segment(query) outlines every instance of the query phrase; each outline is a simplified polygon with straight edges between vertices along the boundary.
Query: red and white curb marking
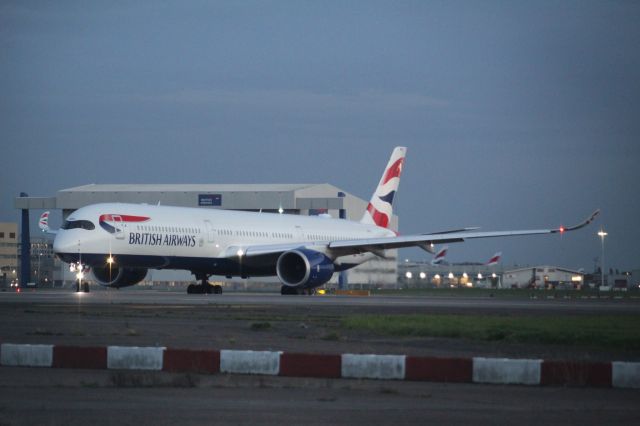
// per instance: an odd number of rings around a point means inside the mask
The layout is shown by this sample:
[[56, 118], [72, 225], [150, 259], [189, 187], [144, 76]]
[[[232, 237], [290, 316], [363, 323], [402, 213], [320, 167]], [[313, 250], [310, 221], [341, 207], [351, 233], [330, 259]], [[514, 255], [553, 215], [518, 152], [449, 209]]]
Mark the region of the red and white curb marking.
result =
[[249, 374], [297, 377], [340, 378], [507, 384], [589, 386], [640, 389], [640, 362], [594, 362], [549, 361], [536, 359], [415, 357], [402, 355], [322, 354], [288, 353], [276, 351], [224, 350], [196, 350], [159, 347], [125, 347], [121, 346], [89, 347], [5, 343], [0, 346], [0, 365], [4, 366], [165, 371], [178, 372]]

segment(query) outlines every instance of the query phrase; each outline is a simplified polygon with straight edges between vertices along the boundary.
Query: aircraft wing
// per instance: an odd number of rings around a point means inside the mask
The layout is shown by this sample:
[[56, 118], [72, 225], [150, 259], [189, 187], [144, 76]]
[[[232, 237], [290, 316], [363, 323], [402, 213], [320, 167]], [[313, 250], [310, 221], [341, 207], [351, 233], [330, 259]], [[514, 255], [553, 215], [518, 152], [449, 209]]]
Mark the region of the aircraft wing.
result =
[[417, 246], [429, 251], [433, 244], [437, 244], [461, 242], [471, 239], [484, 238], [516, 236], [545, 234], [562, 233], [579, 229], [584, 227], [593, 221], [600, 211], [596, 210], [589, 218], [579, 224], [569, 227], [562, 227], [550, 229], [478, 232], [476, 231], [468, 231], [412, 235], [360, 240], [335, 241], [330, 243], [328, 247], [331, 251], [342, 252], [347, 252], [344, 254], [350, 254], [366, 252], [377, 252], [381, 250], [413, 247]]
[[392, 249], [412, 247], [419, 247], [427, 251], [432, 252], [434, 244], [462, 242], [472, 239], [532, 235], [562, 233], [579, 229], [584, 227], [591, 223], [599, 213], [597, 209], [589, 218], [579, 224], [569, 227], [563, 227], [548, 229], [480, 232], [466, 229], [478, 229], [476, 228], [464, 228], [458, 231], [448, 231], [425, 234], [350, 240], [344, 240], [327, 242], [304, 242], [240, 247], [236, 246], [228, 247], [224, 257], [234, 257], [241, 256], [248, 259], [255, 258], [273, 258], [288, 250], [303, 248], [324, 252], [335, 257], [368, 252], [380, 254], [387, 249]]

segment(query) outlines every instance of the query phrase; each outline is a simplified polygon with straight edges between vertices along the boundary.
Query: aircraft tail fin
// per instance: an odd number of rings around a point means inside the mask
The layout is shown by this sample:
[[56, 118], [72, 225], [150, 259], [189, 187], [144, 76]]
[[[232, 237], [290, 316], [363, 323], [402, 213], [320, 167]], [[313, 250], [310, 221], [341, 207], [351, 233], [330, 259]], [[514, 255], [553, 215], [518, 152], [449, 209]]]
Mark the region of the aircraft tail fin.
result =
[[399, 185], [400, 177], [402, 171], [407, 149], [406, 147], [396, 147], [393, 151], [378, 185], [374, 193], [360, 222], [366, 224], [374, 224], [381, 227], [388, 228], [393, 214], [393, 200]]
[[44, 232], [46, 233], [50, 233], [54, 234], [58, 231], [51, 230], [49, 227], [48, 222], [50, 212], [49, 211], [45, 211], [45, 212], [41, 214], [38, 224], [39, 228]]
[[432, 265], [439, 265], [443, 263], [446, 257], [446, 255], [448, 250], [448, 246], [445, 246], [436, 253], [433, 258], [431, 262]]
[[492, 266], [496, 265], [500, 262], [502, 254], [501, 252], [497, 252], [492, 256], [486, 264], [488, 266]]

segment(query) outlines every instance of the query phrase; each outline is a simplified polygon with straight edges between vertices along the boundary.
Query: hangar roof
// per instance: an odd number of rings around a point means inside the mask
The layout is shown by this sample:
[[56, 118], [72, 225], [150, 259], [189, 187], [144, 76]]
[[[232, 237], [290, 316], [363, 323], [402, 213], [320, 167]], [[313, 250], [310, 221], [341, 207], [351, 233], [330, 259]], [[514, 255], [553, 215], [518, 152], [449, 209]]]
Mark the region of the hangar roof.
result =
[[277, 210], [281, 208], [287, 210], [328, 209], [333, 210], [345, 208], [355, 208], [361, 213], [366, 206], [366, 202], [330, 184], [290, 183], [276, 183], [274, 184], [90, 184], [59, 190], [54, 197], [16, 197], [15, 202], [16, 209], [51, 209], [74, 210], [86, 205], [104, 202], [144, 203], [196, 207], [207, 207], [243, 210]]
[[88, 184], [80, 186], [61, 190], [58, 192], [257, 192], [277, 192], [294, 191], [300, 189], [318, 186], [318, 184]]

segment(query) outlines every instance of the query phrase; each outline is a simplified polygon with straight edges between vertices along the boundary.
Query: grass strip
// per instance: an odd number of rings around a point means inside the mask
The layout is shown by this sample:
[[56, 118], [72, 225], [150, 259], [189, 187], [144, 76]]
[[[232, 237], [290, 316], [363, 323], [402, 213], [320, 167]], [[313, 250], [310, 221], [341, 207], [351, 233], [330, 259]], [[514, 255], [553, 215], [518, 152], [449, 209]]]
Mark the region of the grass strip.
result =
[[640, 316], [628, 315], [606, 316], [527, 316], [509, 317], [494, 315], [471, 315], [428, 314], [424, 315], [353, 315], [344, 318], [341, 325], [347, 329], [367, 331], [382, 335], [401, 337], [434, 337], [463, 338], [486, 341], [495, 341], [521, 343], [556, 344], [583, 346], [611, 349], [640, 350]]

